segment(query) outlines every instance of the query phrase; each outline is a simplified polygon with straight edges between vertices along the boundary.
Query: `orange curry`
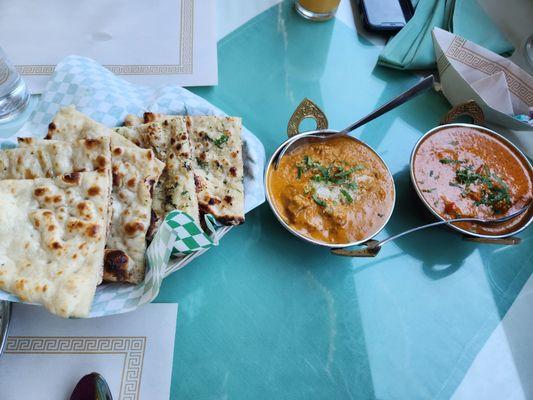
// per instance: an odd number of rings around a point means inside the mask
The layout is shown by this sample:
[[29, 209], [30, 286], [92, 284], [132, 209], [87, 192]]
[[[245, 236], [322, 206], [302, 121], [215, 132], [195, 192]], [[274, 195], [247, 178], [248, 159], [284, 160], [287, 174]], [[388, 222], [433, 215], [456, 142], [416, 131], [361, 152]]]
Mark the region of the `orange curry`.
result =
[[[414, 160], [414, 176], [419, 190], [430, 207], [445, 219], [464, 217], [498, 218], [514, 212], [526, 205], [532, 197], [532, 172], [526, 160], [517, 152], [498, 137], [488, 132], [467, 127], [445, 127], [432, 134], [422, 141], [415, 153]], [[532, 213], [527, 212], [510, 221], [492, 226], [483, 226], [470, 223], [456, 223], [458, 227], [476, 233], [490, 235], [500, 235], [512, 232], [527, 222]]]
[[284, 156], [280, 161], [277, 170], [270, 168], [267, 178], [271, 196], [276, 209], [288, 225], [305, 236], [325, 243], [342, 244], [356, 242], [372, 236], [380, 230], [391, 214], [394, 200], [394, 191], [392, 178], [383, 162], [365, 145], [349, 137], [339, 137], [327, 141], [303, 144]]

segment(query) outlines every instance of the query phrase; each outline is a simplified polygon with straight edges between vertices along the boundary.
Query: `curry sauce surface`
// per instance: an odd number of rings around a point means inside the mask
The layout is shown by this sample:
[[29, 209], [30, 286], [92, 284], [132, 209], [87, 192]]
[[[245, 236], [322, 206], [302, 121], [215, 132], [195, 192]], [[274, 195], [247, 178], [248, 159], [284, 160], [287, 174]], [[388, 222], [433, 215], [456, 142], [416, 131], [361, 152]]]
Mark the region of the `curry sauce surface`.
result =
[[[422, 195], [433, 210], [446, 219], [465, 217], [475, 217], [494, 219], [516, 212], [527, 204], [532, 197], [532, 174], [527, 162], [500, 138], [487, 132], [467, 127], [449, 127], [435, 132], [422, 141], [415, 153], [414, 162], [414, 175], [416, 183]], [[458, 227], [475, 233], [489, 235], [502, 235], [516, 230], [530, 218], [531, 213], [527, 212], [507, 222], [491, 226], [468, 223], [455, 223]]]
[[316, 240], [333, 244], [344, 244], [362, 240], [372, 236], [380, 230], [391, 214], [394, 200], [394, 189], [393, 182], [383, 162], [365, 145], [351, 138], [339, 137], [326, 141], [301, 145], [281, 159], [277, 170], [270, 168], [267, 179], [273, 203], [285, 222], [301, 234]]

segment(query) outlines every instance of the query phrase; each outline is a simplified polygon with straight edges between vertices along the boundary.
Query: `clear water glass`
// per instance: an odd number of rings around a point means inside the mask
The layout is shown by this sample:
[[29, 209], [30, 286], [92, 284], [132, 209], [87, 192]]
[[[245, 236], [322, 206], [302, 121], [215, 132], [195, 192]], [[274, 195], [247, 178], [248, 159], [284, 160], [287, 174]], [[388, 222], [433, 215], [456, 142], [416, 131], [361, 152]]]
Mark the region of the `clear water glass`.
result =
[[332, 18], [335, 14], [339, 5], [340, 0], [295, 0], [295, 8], [298, 13], [305, 18], [310, 20], [319, 21], [324, 21]]
[[30, 95], [24, 82], [18, 73], [15, 68], [7, 58], [1, 47], [0, 48], [0, 124], [12, 120], [25, 110], [28, 105], [30, 99]]

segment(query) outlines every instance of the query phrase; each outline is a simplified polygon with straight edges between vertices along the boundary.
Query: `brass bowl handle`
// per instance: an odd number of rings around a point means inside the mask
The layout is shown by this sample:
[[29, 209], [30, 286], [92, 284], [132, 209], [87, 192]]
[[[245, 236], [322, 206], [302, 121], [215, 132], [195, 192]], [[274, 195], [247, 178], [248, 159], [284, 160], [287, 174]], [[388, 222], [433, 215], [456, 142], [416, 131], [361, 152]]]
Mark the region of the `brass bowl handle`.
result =
[[287, 133], [288, 137], [292, 137], [300, 133], [300, 125], [303, 120], [307, 118], [315, 119], [316, 125], [316, 130], [324, 130], [328, 128], [328, 122], [327, 118], [321, 109], [317, 105], [307, 98], [304, 98], [298, 106], [294, 112], [289, 120], [287, 128]]
[[442, 121], [443, 124], [453, 123], [458, 117], [463, 116], [467, 116], [471, 118], [474, 124], [479, 125], [483, 125], [485, 120], [483, 111], [479, 105], [473, 100], [467, 102], [456, 106], [451, 109], [444, 117]]

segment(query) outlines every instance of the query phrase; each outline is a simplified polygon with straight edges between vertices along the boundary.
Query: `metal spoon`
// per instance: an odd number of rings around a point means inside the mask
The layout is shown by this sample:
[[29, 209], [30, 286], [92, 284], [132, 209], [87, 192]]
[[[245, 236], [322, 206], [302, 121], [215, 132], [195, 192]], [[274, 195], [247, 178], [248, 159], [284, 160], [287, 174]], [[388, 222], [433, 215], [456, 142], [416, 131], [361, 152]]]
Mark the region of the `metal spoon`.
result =
[[112, 400], [112, 394], [106, 381], [103, 376], [95, 372], [93, 372], [81, 378], [74, 389], [70, 397], [70, 400]]
[[518, 211], [503, 217], [495, 219], [485, 219], [469, 217], [467, 218], [458, 218], [440, 221], [416, 227], [392, 236], [381, 241], [372, 241], [367, 243], [364, 248], [352, 250], [342, 249], [332, 249], [331, 252], [337, 255], [349, 257], [372, 257], [378, 254], [382, 246], [398, 238], [426, 228], [458, 222], [474, 222], [483, 225], [489, 225], [502, 223], [510, 220], [522, 214], [527, 211], [531, 204], [531, 200], [529, 203]]
[[426, 90], [433, 87], [434, 77], [431, 74], [409, 89], [359, 120], [340, 131], [329, 130], [317, 131], [311, 131], [307, 134], [303, 133], [294, 137], [293, 140], [289, 139], [284, 147], [282, 148], [274, 162], [274, 169], [277, 169], [280, 159], [292, 148], [294, 148], [297, 143], [301, 145], [304, 139], [313, 138], [320, 138], [318, 139], [330, 138], [345, 135], [357, 128], [373, 120], [378, 117], [410, 100]]

